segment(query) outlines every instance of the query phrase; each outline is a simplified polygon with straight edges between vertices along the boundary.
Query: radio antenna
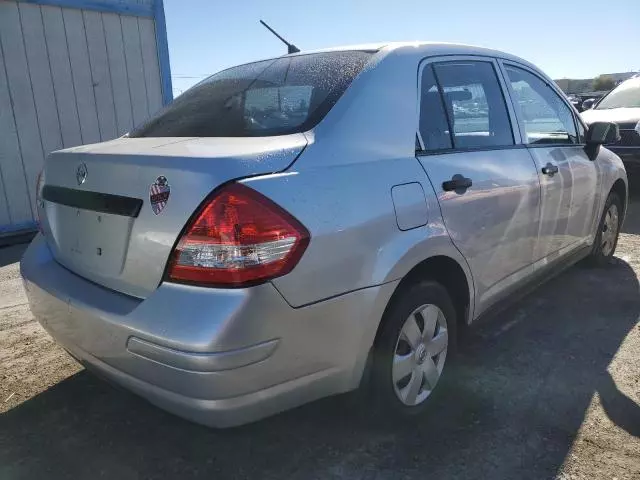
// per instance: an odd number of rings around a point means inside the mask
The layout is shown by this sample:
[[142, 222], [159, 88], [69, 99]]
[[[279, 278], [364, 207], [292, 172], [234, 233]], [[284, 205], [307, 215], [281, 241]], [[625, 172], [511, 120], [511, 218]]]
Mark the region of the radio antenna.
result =
[[288, 54], [296, 53], [300, 52], [300, 49], [295, 46], [296, 45], [290, 43], [281, 36], [272, 28], [265, 22], [262, 20], [260, 20], [260, 23], [265, 27], [280, 40], [286, 45], [287, 45], [288, 50]]

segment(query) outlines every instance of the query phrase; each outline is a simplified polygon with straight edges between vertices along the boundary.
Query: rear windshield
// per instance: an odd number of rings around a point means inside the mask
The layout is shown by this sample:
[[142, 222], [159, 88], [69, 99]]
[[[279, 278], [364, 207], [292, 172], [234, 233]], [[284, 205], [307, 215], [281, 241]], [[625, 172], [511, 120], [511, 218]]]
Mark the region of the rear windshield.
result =
[[129, 137], [247, 137], [281, 135], [305, 131], [315, 126], [333, 106], [366, 64], [373, 53], [362, 51], [341, 51], [285, 57], [234, 67], [213, 75], [187, 91], [146, 123], [130, 132]]
[[633, 108], [640, 107], [640, 78], [629, 80], [624, 82], [617, 87], [607, 95], [597, 104], [596, 109], [598, 110], [618, 108]]

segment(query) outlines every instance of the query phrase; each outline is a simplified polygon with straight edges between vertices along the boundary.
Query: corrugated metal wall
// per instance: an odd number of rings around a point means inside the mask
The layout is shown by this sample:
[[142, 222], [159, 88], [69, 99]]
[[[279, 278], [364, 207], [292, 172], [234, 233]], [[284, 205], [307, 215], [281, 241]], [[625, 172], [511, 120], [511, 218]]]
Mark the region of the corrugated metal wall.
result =
[[[33, 224], [35, 212], [35, 182], [46, 155], [53, 150], [111, 139], [123, 134], [162, 107], [162, 94], [154, 18], [127, 15], [14, 1], [0, 0], [0, 233], [17, 230]], [[146, 4], [151, 0], [129, 0], [129, 4]]]

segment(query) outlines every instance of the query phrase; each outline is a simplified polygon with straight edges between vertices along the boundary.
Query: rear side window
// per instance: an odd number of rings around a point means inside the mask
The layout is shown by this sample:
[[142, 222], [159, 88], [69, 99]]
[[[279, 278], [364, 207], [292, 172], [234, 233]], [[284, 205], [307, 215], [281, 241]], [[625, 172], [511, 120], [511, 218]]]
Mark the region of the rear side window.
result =
[[504, 97], [495, 71], [491, 63], [479, 61], [437, 63], [423, 69], [420, 128], [426, 150], [437, 150], [449, 148], [464, 149], [500, 147], [514, 144], [513, 134]]
[[459, 149], [500, 147], [514, 144], [513, 134], [505, 100], [492, 63], [479, 61], [435, 63], [424, 68], [422, 76], [422, 97], [420, 109], [420, 130], [425, 150], [430, 151], [452, 148]]
[[560, 144], [575, 144], [579, 142], [572, 112], [556, 92], [545, 82], [535, 75], [521, 68], [506, 65], [506, 70], [515, 96], [514, 101], [516, 109], [518, 109], [524, 125], [526, 143], [533, 145]]
[[146, 123], [130, 132], [130, 137], [245, 137], [282, 135], [301, 132], [313, 128], [329, 111], [370, 59], [372, 53], [363, 51], [345, 51], [320, 53], [281, 58], [234, 67], [212, 76], [187, 91]]
[[443, 96], [452, 127], [455, 147], [460, 148], [487, 147], [513, 145], [514, 141], [506, 105], [499, 82], [492, 64], [488, 62], [467, 62], [463, 63], [443, 63], [434, 65], [436, 76], [442, 90]]

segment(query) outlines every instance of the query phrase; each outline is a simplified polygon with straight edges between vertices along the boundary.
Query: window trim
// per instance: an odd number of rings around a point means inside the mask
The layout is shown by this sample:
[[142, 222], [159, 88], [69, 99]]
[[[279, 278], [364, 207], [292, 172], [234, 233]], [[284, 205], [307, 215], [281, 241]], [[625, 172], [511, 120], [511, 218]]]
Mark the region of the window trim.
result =
[[416, 151], [416, 156], [420, 157], [424, 156], [443, 155], [462, 153], [475, 152], [489, 151], [502, 150], [509, 150], [522, 149], [527, 148], [527, 145], [519, 143], [511, 145], [498, 146], [478, 147], [470, 147], [457, 149], [455, 148], [448, 149], [428, 150], [422, 150]]
[[[575, 110], [562, 91], [553, 80], [548, 78], [541, 72], [526, 65], [512, 60], [507, 60], [499, 58], [498, 62], [500, 70], [508, 90], [510, 99], [516, 116], [520, 131], [523, 132], [521, 139], [522, 144], [529, 148], [571, 147], [584, 146], [585, 144], [580, 142], [577, 122], [581, 122], [586, 131], [586, 126], [576, 115]], [[506, 68], [508, 65], [525, 71], [531, 74], [547, 85], [560, 99], [568, 109], [572, 116], [578, 142], [576, 143], [560, 143], [538, 144], [528, 144], [525, 140], [526, 130], [524, 120], [517, 112], [514, 99], [515, 95]]]
[[[509, 95], [508, 85], [503, 77], [502, 71], [497, 57], [481, 55], [439, 55], [424, 57], [419, 63], [418, 67], [417, 88], [416, 117], [415, 122], [417, 135], [420, 145], [420, 150], [416, 151], [416, 155], [422, 156], [427, 155], [435, 155], [466, 152], [500, 150], [517, 148], [523, 144], [521, 134], [519, 121]], [[423, 71], [428, 65], [432, 69], [434, 64], [441, 63], [448, 63], [471, 62], [471, 61], [489, 63], [492, 65], [506, 108], [514, 144], [510, 145], [491, 146], [456, 148], [452, 138], [452, 148], [448, 149], [432, 150], [425, 150], [425, 146], [420, 130], [420, 125], [422, 86]], [[434, 69], [434, 75], [438, 84], [438, 91], [442, 98], [442, 90]], [[451, 126], [448, 114], [445, 107], [444, 112], [451, 130]]]

